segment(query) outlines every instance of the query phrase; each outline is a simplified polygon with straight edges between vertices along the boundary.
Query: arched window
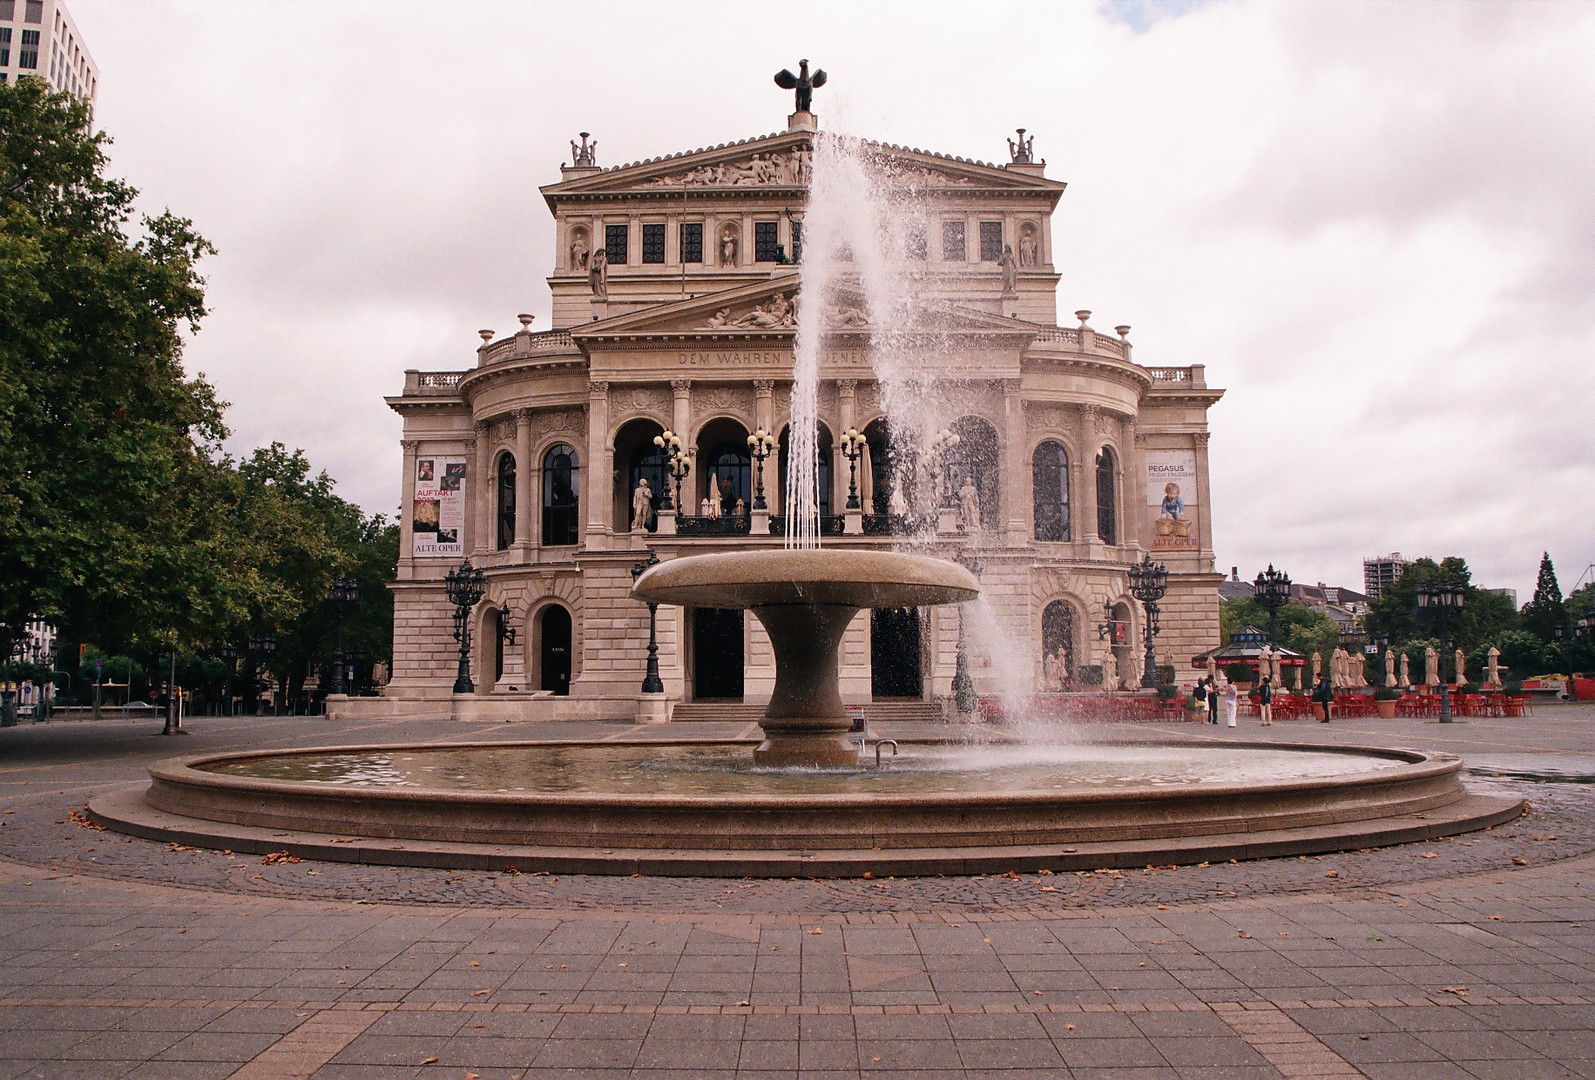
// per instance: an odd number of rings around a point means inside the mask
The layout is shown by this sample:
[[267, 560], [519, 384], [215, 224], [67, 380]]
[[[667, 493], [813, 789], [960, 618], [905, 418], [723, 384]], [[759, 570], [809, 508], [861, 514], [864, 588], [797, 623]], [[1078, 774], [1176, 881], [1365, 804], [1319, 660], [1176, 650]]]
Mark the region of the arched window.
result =
[[[816, 505], [821, 516], [829, 516], [831, 512], [831, 435], [820, 423], [816, 428], [817, 467], [816, 472]], [[784, 502], [788, 488], [790, 461], [790, 441], [791, 429], [789, 424], [779, 435], [777, 490], [780, 496], [783, 514], [789, 512]], [[769, 477], [765, 481], [768, 488]]]
[[951, 476], [954, 493], [961, 488], [964, 475], [971, 477], [977, 490], [982, 529], [995, 530], [1001, 526], [999, 463], [999, 442], [996, 430], [986, 421], [978, 417], [966, 416], [952, 423], [951, 430], [961, 438], [952, 463]]
[[570, 445], [560, 444], [548, 450], [543, 459], [542, 509], [542, 544], [547, 545], [565, 545], [578, 543], [579, 521], [578, 471], [579, 465], [577, 453]]
[[1067, 602], [1059, 600], [1048, 604], [1043, 613], [1042, 624], [1043, 678], [1045, 690], [1067, 690], [1075, 674], [1075, 655], [1074, 612]]
[[509, 452], [500, 455], [497, 468], [497, 517], [496, 546], [499, 551], [509, 548], [514, 541], [516, 522], [516, 461]]
[[745, 512], [753, 501], [751, 457], [747, 441], [748, 431], [733, 419], [721, 418], [706, 424], [698, 436], [699, 451], [695, 467], [699, 474], [697, 490], [701, 492], [699, 505], [679, 508], [686, 517], [702, 512], [701, 498], [706, 498], [714, 502], [713, 515], [729, 517], [736, 513], [736, 504], [741, 500]]
[[1070, 540], [1069, 483], [1067, 452], [1062, 445], [1054, 441], [1045, 441], [1038, 446], [1033, 455], [1033, 488], [1034, 536], [1037, 541], [1058, 542]]
[[1104, 544], [1114, 545], [1118, 544], [1116, 485], [1117, 464], [1113, 450], [1105, 445], [1097, 457], [1096, 469], [1098, 536]]

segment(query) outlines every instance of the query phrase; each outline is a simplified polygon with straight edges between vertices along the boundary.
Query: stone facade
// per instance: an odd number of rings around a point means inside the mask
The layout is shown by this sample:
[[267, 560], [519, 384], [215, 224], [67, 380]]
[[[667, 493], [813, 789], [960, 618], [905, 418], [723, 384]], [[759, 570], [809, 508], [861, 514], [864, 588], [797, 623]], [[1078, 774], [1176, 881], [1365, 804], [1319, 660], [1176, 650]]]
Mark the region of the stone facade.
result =
[[[781, 511], [785, 442], [761, 467], [769, 513], [754, 510], [759, 468], [748, 459], [747, 435], [762, 429], [786, 439], [801, 271], [780, 259], [793, 250], [816, 136], [812, 116], [796, 113], [783, 133], [628, 165], [600, 169], [585, 152], [541, 193], [557, 224], [550, 277], [555, 329], [496, 338], [487, 330], [470, 367], [406, 374], [403, 392], [387, 401], [404, 418], [404, 492], [392, 680], [381, 702], [346, 704], [345, 710], [534, 719], [633, 716], [647, 658], [649, 611], [628, 594], [640, 560], [783, 542], [767, 525]], [[1185, 668], [1191, 656], [1219, 643], [1207, 476], [1207, 411], [1223, 394], [1206, 386], [1202, 367], [1148, 367], [1134, 361], [1126, 327], [1100, 334], [1083, 311], [1059, 326], [1050, 218], [1065, 188], [1027, 158], [999, 166], [876, 144], [875, 154], [926, 192], [942, 234], [928, 238], [922, 283], [940, 314], [938, 338], [947, 376], [962, 388], [947, 424], [985, 446], [975, 527], [948, 509], [918, 547], [978, 559], [985, 594], [978, 613], [944, 609], [857, 618], [841, 648], [843, 696], [852, 703], [905, 695], [932, 702], [949, 695], [961, 616], [982, 624], [971, 637], [971, 672], [983, 693], [1056, 687], [1107, 656], [1109, 625], [1125, 667], [1139, 677], [1144, 612], [1129, 594], [1128, 567], [1149, 551], [1171, 571], [1156, 648], [1160, 663]], [[890, 451], [867, 316], [840, 303], [829, 307], [819, 386], [820, 445], [831, 466], [823, 494], [835, 545], [899, 545], [880, 464]], [[659, 608], [656, 629], [660, 672], [671, 703], [768, 698], [775, 674], [768, 642], [755, 618]], [[473, 695], [452, 695], [457, 652], [442, 578], [466, 557], [485, 571], [486, 597], [471, 611]], [[652, 439], [669, 428], [697, 453], [675, 513], [659, 511], [660, 488], [669, 482]], [[851, 478], [840, 435], [855, 428], [869, 437], [857, 468], [861, 510], [846, 510]], [[652, 479], [649, 522], [630, 528], [638, 476]], [[1011, 252], [1006, 267], [995, 256], [997, 240]]]

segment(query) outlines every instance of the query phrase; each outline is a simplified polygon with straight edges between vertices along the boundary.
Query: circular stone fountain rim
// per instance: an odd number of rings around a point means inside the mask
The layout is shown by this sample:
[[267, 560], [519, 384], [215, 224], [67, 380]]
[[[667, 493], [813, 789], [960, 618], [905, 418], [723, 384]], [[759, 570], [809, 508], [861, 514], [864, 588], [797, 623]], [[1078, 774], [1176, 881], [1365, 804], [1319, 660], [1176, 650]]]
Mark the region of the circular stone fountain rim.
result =
[[[637, 739], [350, 745], [268, 751], [208, 752], [163, 759], [148, 766], [151, 780], [245, 791], [314, 793], [323, 799], [354, 798], [399, 802], [419, 799], [551, 807], [652, 807], [664, 810], [720, 809], [732, 805], [750, 810], [776, 810], [801, 807], [909, 809], [978, 804], [984, 807], [1041, 803], [1086, 803], [1122, 801], [1129, 798], [1163, 802], [1199, 795], [1207, 800], [1227, 792], [1250, 795], [1342, 786], [1384, 774], [1362, 771], [1337, 776], [1185, 785], [1120, 787], [1071, 791], [1053, 789], [1010, 792], [922, 792], [908, 793], [672, 795], [668, 794], [508, 792], [417, 787], [386, 787], [242, 776], [198, 767], [214, 763], [350, 753], [518, 749], [635, 747], [640, 746], [748, 746], [750, 739]], [[1402, 779], [1413, 780], [1459, 772], [1463, 759], [1454, 754], [1385, 747], [1288, 744], [1261, 741], [1216, 743], [1212, 748], [1265, 749], [1381, 758], [1407, 763]], [[1210, 748], [1177, 741], [1134, 742], [1134, 747]], [[950, 745], [945, 739], [902, 739], [904, 745]]]
[[824, 549], [742, 551], [686, 556], [660, 562], [640, 576], [631, 589], [633, 598], [646, 602], [729, 607], [748, 607], [782, 604], [846, 604], [859, 607], [899, 607], [968, 602], [979, 596], [980, 583], [964, 566], [938, 557], [899, 552], [858, 549], [828, 548]]

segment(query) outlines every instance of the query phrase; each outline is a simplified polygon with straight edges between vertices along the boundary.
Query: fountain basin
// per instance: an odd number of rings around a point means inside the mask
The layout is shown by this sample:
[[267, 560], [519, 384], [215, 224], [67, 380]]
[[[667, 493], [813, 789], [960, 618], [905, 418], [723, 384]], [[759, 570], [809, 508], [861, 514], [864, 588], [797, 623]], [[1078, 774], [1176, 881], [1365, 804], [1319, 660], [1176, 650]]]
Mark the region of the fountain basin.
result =
[[753, 751], [754, 761], [773, 766], [819, 767], [856, 764], [859, 748], [846, 737], [850, 724], [838, 687], [837, 655], [845, 630], [860, 609], [929, 606], [973, 600], [979, 593], [979, 583], [967, 569], [953, 562], [900, 552], [836, 549], [734, 552], [685, 557], [660, 563], [641, 575], [633, 587], [632, 597], [645, 602], [752, 610], [770, 636], [777, 669], [775, 687], [760, 724], [766, 737]]
[[[1288, 767], [1293, 755], [1333, 759], [1344, 767], [1280, 780], [1217, 779], [1200, 768], [1186, 780], [1067, 784], [1056, 789], [1031, 781], [1003, 790], [953, 790], [917, 773], [891, 790], [873, 789], [863, 767], [853, 789], [811, 792], [733, 790], [709, 777], [708, 790], [546, 790], [508, 791], [416, 786], [279, 779], [341, 754], [362, 761], [369, 774], [381, 759], [449, 755], [448, 767], [492, 776], [491, 754], [544, 759], [558, 785], [592, 787], [568, 763], [607, 770], [617, 743], [561, 742], [388, 747], [195, 756], [156, 763], [148, 791], [95, 799], [93, 810], [106, 823], [138, 834], [247, 851], [300, 850], [315, 857], [410, 864], [682, 875], [932, 873], [1162, 863], [1322, 851], [1426, 838], [1493, 824], [1519, 814], [1522, 802], [1469, 795], [1460, 783], [1461, 759], [1448, 755], [1367, 748], [1282, 747], [1278, 744], [1226, 744], [1222, 752], [1255, 755], [1258, 769], [1275, 772], [1269, 754]], [[708, 752], [745, 757], [746, 742], [647, 742], [620, 748], [635, 757]], [[1204, 747], [1174, 743], [1152, 748], [1198, 758]], [[1143, 766], [1134, 747], [1124, 750], [1126, 775]], [[943, 745], [904, 741], [904, 756]]]

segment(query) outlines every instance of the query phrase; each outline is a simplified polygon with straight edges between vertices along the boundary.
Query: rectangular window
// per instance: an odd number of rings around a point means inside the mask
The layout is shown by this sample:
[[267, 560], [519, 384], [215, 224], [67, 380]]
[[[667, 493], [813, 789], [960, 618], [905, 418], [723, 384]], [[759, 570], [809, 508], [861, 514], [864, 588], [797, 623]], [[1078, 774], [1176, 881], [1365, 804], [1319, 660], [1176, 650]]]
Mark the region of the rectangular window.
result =
[[684, 263], [703, 263], [703, 224], [695, 222], [680, 224], [680, 260]]
[[42, 24], [43, 4], [43, 0], [26, 0], [26, 9], [25, 22], [32, 24]]
[[15, 19], [15, 0], [0, 0], [0, 19], [11, 20]]
[[906, 253], [908, 258], [919, 261], [926, 261], [928, 257], [928, 242], [925, 228], [922, 224], [912, 223], [907, 226], [905, 240]]
[[979, 227], [980, 261], [985, 262], [996, 262], [1000, 260], [1002, 254], [1003, 238], [1003, 230], [1001, 221], [981, 221]]
[[18, 67], [25, 69], [36, 69], [38, 56], [36, 49], [20, 49], [18, 56]]
[[10, 62], [10, 47], [12, 39], [12, 30], [8, 27], [0, 27], [0, 67], [8, 66]]
[[625, 265], [628, 258], [628, 244], [629, 226], [624, 224], [611, 224], [605, 226], [605, 251], [607, 262], [611, 265]]
[[965, 225], [964, 221], [943, 221], [942, 226], [942, 260], [948, 262], [965, 262], [967, 255], [966, 248]]
[[643, 264], [657, 263], [661, 264], [665, 262], [665, 225], [661, 223], [651, 224], [646, 222], [642, 227], [642, 255], [641, 260]]
[[777, 222], [772, 221], [754, 222], [755, 256], [755, 262], [778, 262], [777, 241]]

